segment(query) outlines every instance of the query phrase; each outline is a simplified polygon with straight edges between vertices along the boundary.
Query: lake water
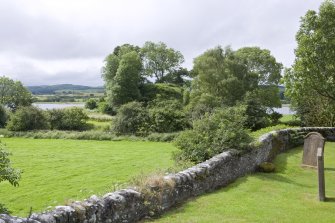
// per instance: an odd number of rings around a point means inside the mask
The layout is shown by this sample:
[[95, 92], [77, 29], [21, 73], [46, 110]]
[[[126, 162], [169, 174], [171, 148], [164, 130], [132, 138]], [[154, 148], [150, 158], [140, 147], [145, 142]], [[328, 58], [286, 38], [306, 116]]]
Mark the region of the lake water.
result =
[[295, 114], [295, 112], [290, 109], [289, 105], [282, 105], [282, 107], [280, 108], [274, 108], [274, 111], [278, 112], [278, 113], [286, 115], [289, 114]]
[[[83, 103], [34, 103], [33, 105], [40, 108], [44, 110], [51, 109], [59, 109], [71, 107], [78, 107], [83, 108], [85, 104]], [[274, 110], [279, 113], [282, 114], [295, 114], [295, 112], [291, 110], [290, 111], [289, 105], [283, 105], [282, 108], [275, 108]]]
[[33, 105], [44, 110], [51, 109], [59, 109], [71, 107], [78, 107], [83, 108], [85, 104], [83, 103], [33, 103]]

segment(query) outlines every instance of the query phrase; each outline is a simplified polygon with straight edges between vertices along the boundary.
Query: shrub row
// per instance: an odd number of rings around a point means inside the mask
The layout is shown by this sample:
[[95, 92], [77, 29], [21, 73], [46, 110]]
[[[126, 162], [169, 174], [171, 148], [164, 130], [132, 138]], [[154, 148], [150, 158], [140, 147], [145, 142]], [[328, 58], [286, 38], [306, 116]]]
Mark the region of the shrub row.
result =
[[86, 122], [88, 119], [88, 117], [82, 109], [77, 107], [62, 109], [55, 109], [44, 111], [36, 107], [31, 106], [27, 107], [21, 107], [11, 114], [7, 125], [7, 129], [13, 131], [22, 131], [44, 129], [71, 130], [84, 130], [88, 128]]
[[179, 133], [155, 133], [151, 134], [146, 137], [128, 136], [118, 136], [109, 132], [97, 131], [92, 130], [90, 131], [81, 131], [83, 132], [75, 131], [69, 131], [47, 130], [23, 131], [10, 131], [6, 129], [0, 129], [0, 135], [7, 137], [20, 137], [24, 138], [45, 139], [64, 139], [87, 140], [95, 140], [118, 141], [122, 140], [135, 141], [143, 141], [166, 142], [171, 142], [177, 137]]

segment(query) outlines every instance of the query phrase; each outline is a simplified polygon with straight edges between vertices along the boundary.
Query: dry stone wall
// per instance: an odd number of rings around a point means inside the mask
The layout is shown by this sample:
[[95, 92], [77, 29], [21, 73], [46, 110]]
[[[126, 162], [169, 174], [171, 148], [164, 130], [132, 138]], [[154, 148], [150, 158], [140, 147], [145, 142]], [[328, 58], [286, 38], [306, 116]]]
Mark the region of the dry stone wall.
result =
[[119, 222], [136, 222], [146, 217], [158, 214], [169, 209], [178, 203], [183, 202], [192, 197], [212, 191], [217, 188], [225, 186], [240, 177], [244, 175], [255, 171], [259, 164], [266, 161], [271, 161], [277, 154], [303, 143], [303, 137], [308, 133], [314, 131], [321, 133], [328, 141], [335, 141], [335, 128], [316, 128], [309, 128], [289, 129], [271, 132], [262, 136], [252, 149], [242, 152], [233, 149], [222, 153], [204, 162], [183, 171], [165, 176], [163, 180], [165, 183], [159, 186], [151, 185], [147, 185], [148, 190], [139, 192], [134, 189], [126, 189], [107, 194], [102, 197], [93, 196], [86, 200], [79, 202], [75, 202], [68, 206], [57, 206], [54, 210], [37, 214], [33, 214], [28, 218], [20, 218], [7, 215], [0, 215], [0, 223], [19, 223], [23, 222], [40, 223], [95, 223], [102, 222], [106, 223]]

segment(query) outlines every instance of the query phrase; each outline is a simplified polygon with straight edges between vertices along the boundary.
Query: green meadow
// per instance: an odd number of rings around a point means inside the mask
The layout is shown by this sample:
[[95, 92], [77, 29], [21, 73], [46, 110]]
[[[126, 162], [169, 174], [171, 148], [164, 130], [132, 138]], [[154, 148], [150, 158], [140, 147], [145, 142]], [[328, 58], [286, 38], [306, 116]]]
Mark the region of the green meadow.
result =
[[135, 176], [145, 173], [153, 172], [158, 169], [166, 169], [174, 165], [170, 155], [175, 149], [172, 144], [153, 142], [109, 141], [45, 139], [3, 138], [2, 141], [7, 145], [7, 149], [12, 153], [11, 160], [15, 168], [20, 168], [23, 172], [19, 187], [13, 187], [7, 182], [0, 183], [0, 201], [5, 204], [11, 210], [13, 215], [27, 216], [31, 207], [34, 212], [38, 212], [57, 205], [63, 205], [74, 200], [82, 200], [94, 194], [100, 195], [118, 189], [124, 188], [129, 181]]

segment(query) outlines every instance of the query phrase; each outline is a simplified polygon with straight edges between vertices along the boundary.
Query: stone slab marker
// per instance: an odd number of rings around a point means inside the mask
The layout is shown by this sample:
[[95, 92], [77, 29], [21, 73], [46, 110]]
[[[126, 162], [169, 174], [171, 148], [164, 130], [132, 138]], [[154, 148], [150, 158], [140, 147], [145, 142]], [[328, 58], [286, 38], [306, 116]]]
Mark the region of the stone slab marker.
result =
[[325, 201], [326, 196], [325, 195], [325, 184], [324, 167], [324, 152], [322, 148], [320, 146], [317, 151], [317, 159], [318, 173], [318, 177], [319, 195], [319, 200], [321, 201]]
[[305, 136], [304, 143], [303, 155], [302, 162], [302, 166], [312, 167], [317, 168], [317, 152], [318, 148], [322, 148], [322, 155], [324, 148], [325, 140], [320, 133], [314, 132], [310, 132]]

